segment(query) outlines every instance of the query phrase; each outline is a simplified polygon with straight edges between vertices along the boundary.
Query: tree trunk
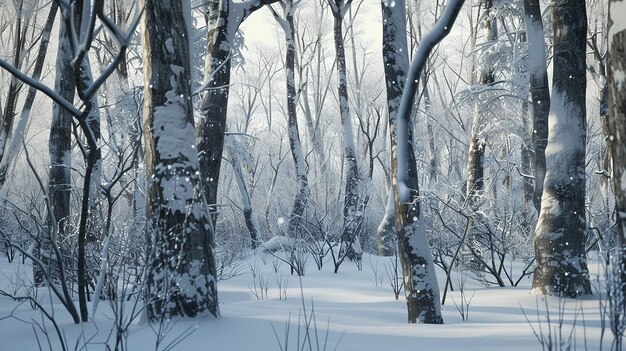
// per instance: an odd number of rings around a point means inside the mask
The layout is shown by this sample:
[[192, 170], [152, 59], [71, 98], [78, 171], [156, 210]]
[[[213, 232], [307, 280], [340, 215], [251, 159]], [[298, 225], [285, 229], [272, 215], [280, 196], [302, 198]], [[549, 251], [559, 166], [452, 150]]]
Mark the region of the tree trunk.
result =
[[[388, 120], [390, 135], [390, 148], [393, 152], [396, 148], [395, 122], [400, 105], [404, 83], [409, 65], [407, 41], [406, 36], [405, 4], [404, 0], [397, 2], [393, 5], [387, 0], [381, 1], [383, 24], [383, 44], [382, 51], [387, 99]], [[394, 190], [394, 183], [389, 192], [384, 216], [378, 227], [379, 255], [392, 254], [394, 248], [389, 248], [389, 239], [383, 239], [380, 235], [385, 235], [387, 231], [392, 230], [395, 237], [397, 233], [395, 226], [389, 227], [396, 222], [396, 214]]]
[[617, 227], [618, 256], [615, 262], [620, 266], [614, 271], [622, 273], [617, 278], [622, 291], [622, 297], [626, 295], [626, 171], [626, 82], [625, 78], [626, 66], [626, 28], [624, 24], [626, 16], [626, 8], [623, 1], [610, 0], [609, 5], [609, 30], [608, 43], [609, 47], [608, 58], [608, 88], [609, 126], [611, 130], [610, 146], [612, 153], [613, 168], [612, 166], [613, 188], [616, 198]]
[[[486, 143], [486, 137], [484, 130], [486, 123], [483, 108], [484, 97], [478, 96], [475, 106], [471, 136], [468, 156], [467, 175], [466, 198], [471, 207], [476, 211], [480, 206], [485, 187], [484, 180], [484, 163]], [[491, 15], [493, 4], [492, 0], [483, 0], [483, 21], [481, 26], [484, 31], [484, 39], [485, 45], [491, 45], [496, 40], [497, 34], [496, 20]], [[484, 86], [488, 86], [494, 83], [494, 75], [493, 66], [491, 60], [491, 53], [483, 53], [484, 60], [480, 63], [478, 84]], [[490, 94], [482, 93], [486, 95], [491, 96]]]
[[[449, 33], [463, 4], [463, 0], [450, 0], [431, 32], [422, 38], [420, 45], [415, 54], [409, 72], [406, 66], [399, 63], [393, 67], [407, 75], [400, 99], [393, 100], [400, 104], [397, 115], [390, 115], [390, 128], [391, 138], [397, 140], [392, 147], [391, 166], [394, 184], [396, 217], [396, 227], [398, 239], [398, 250], [403, 271], [409, 323], [427, 323], [438, 324], [443, 323], [438, 287], [432, 255], [429, 247], [426, 226], [421, 209], [418, 185], [417, 167], [413, 147], [412, 111], [421, 73], [433, 48]], [[390, 53], [406, 53], [405, 19], [404, 0], [383, 1], [383, 14], [386, 6], [389, 13], [388, 22], [395, 23], [398, 27], [390, 48]], [[386, 77], [387, 85], [394, 83]], [[385, 37], [382, 42], [387, 43], [389, 38]], [[409, 58], [403, 58], [405, 63]]]
[[343, 36], [343, 16], [345, 12], [346, 5], [343, 0], [339, 0], [333, 5], [332, 10], [334, 21], [334, 42], [336, 51], [338, 82], [339, 106], [342, 129], [344, 152], [345, 182], [345, 193], [343, 213], [344, 219], [343, 230], [341, 236], [341, 251], [349, 259], [353, 261], [360, 262], [362, 257], [362, 249], [360, 243], [359, 235], [361, 224], [363, 217], [358, 213], [359, 191], [359, 178], [353, 131], [348, 98], [347, 77], [346, 59]]
[[586, 99], [586, 47], [587, 21], [584, 1], [552, 0], [554, 34], [554, 69], [549, 124], [548, 144], [546, 150], [546, 172], [539, 219], [536, 227], [535, 246], [536, 265], [532, 289], [538, 293], [572, 297], [591, 293], [591, 289], [585, 254], [586, 225], [585, 212], [585, 193]]
[[430, 120], [431, 108], [431, 104], [429, 91], [427, 85], [428, 80], [425, 73], [422, 78], [423, 80], [422, 84], [424, 104], [424, 113], [427, 130], [429, 150], [430, 151], [429, 162], [429, 172], [428, 183], [431, 190], [438, 181], [438, 161], [436, 144], [434, 132], [432, 124]]
[[[37, 91], [34, 87], [30, 87], [27, 94], [22, 110], [18, 124], [15, 131], [15, 136], [12, 138], [8, 148], [0, 157], [0, 188], [2, 188], [6, 180], [8, 169], [22, 147], [23, 138], [27, 128], [30, 115]], [[32, 78], [36, 81], [40, 79], [46, 57], [52, 29], [58, 9], [58, 2], [51, 2], [49, 13], [43, 28], [40, 44], [38, 49], [37, 58], [34, 66]]]
[[524, 0], [524, 5], [527, 39], [528, 37], [528, 66], [530, 91], [532, 102], [533, 129], [532, 136], [534, 148], [534, 189], [533, 204], [538, 214], [540, 210], [546, 167], [545, 151], [547, 143], [548, 133], [548, 116], [550, 109], [550, 94], [548, 86], [548, 81], [546, 55], [546, 47], [544, 39], [544, 31], [539, 0]]
[[300, 227], [303, 213], [306, 207], [310, 191], [309, 191], [305, 159], [300, 139], [297, 115], [297, 98], [295, 76], [295, 40], [294, 17], [295, 8], [292, 0], [284, 0], [284, 18], [282, 18], [275, 12], [273, 12], [274, 16], [284, 30], [286, 42], [286, 55], [285, 60], [288, 120], [288, 134], [292, 156], [293, 157], [298, 188], [291, 214], [289, 219], [288, 230], [289, 234], [295, 238], [301, 238]]
[[231, 0], [208, 0], [207, 9], [208, 46], [205, 64], [205, 90], [200, 103], [200, 112], [201, 116], [197, 130], [197, 141], [200, 164], [200, 171], [206, 200], [209, 205], [212, 222], [214, 227], [217, 219], [217, 211], [215, 206], [217, 202], [217, 194], [223, 150], [230, 82], [231, 58], [231, 50], [236, 32], [243, 21], [253, 12], [265, 5], [279, 0], [252, 0], [240, 3], [231, 3]]
[[217, 202], [217, 189], [220, 172], [224, 141], [230, 81], [231, 61], [229, 56], [234, 34], [228, 31], [230, 21], [236, 21], [228, 16], [230, 1], [210, 0], [208, 4], [208, 46], [205, 67], [205, 80], [210, 80], [207, 90], [202, 97], [200, 105], [201, 116], [197, 130], [197, 140], [201, 174], [206, 200], [210, 207], [212, 222], [215, 227], [217, 217], [217, 210], [215, 206]]
[[148, 319], [152, 321], [181, 316], [192, 317], [209, 313], [214, 316], [219, 316], [215, 259], [213, 252], [213, 228], [204, 196], [199, 173], [198, 154], [194, 144], [190, 142], [195, 136], [191, 91], [191, 67], [189, 57], [189, 34], [191, 11], [189, 1], [159, 0], [143, 0], [142, 37], [144, 72], [144, 114], [145, 122], [146, 166], [149, 182], [147, 200], [147, 212], [149, 220], [148, 234], [150, 239], [149, 268], [146, 284], [146, 299]]
[[303, 84], [301, 93], [304, 110], [304, 115], [307, 127], [307, 131], [312, 145], [313, 150], [320, 166], [320, 175], [325, 176], [327, 172], [327, 163], [324, 151], [324, 145], [319, 123], [319, 118], [314, 122], [308, 95], [308, 84]]
[[[54, 102], [53, 106], [49, 140], [49, 151], [50, 163], [48, 193], [51, 209], [54, 218], [49, 218], [49, 226], [57, 226], [58, 238], [59, 242], [64, 241], [69, 231], [68, 225], [70, 213], [71, 176], [71, 141], [72, 135], [71, 128], [72, 114], [61, 106]], [[59, 47], [56, 60], [55, 92], [69, 102], [74, 102], [75, 86], [74, 80], [68, 77], [73, 77], [73, 69], [71, 65], [72, 55], [66, 26], [62, 24], [59, 30]], [[51, 254], [49, 247], [50, 243], [47, 237], [41, 241], [41, 250]], [[43, 278], [37, 268], [34, 266], [35, 282], [41, 284]], [[58, 257], [47, 256], [51, 259], [63, 259]]]
[[[2, 121], [0, 132], [0, 160], [5, 156], [6, 146], [12, 134], [14, 118], [16, 114], [17, 104], [22, 85], [22, 82], [18, 80], [16, 76], [12, 76], [10, 82], [6, 100], [5, 99], [4, 113], [0, 114]], [[15, 15], [15, 26], [12, 31], [14, 35], [13, 50], [13, 66], [17, 69], [21, 69], [26, 53], [24, 51], [26, 42], [27, 32], [29, 25], [28, 20], [24, 24], [25, 17], [22, 11], [23, 2], [15, 3], [17, 7]]]
[[232, 165], [236, 182], [239, 190], [242, 203], [242, 206], [246, 227], [250, 235], [252, 248], [255, 249], [260, 244], [259, 235], [261, 231], [259, 225], [256, 215], [253, 211], [249, 192], [248, 192], [242, 167], [237, 150], [235, 149], [230, 152], [231, 156]]
[[384, 216], [377, 229], [377, 250], [379, 256], [393, 256], [396, 251], [396, 242], [395, 238], [396, 236], [395, 223], [396, 221], [395, 216], [394, 187], [390, 184], [388, 191]]

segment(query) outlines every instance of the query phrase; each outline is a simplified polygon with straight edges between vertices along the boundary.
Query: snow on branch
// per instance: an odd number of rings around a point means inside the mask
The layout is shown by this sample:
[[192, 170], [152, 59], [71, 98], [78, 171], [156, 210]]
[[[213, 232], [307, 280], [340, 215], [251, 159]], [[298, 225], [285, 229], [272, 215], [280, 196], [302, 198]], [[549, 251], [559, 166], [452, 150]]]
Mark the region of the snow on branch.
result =
[[[63, 15], [66, 19], [66, 25], [70, 22], [70, 39], [71, 45], [75, 45], [72, 49], [75, 54], [74, 59], [72, 63], [82, 62], [90, 45], [95, 28], [95, 18], [97, 17], [111, 33], [114, 40], [119, 48], [119, 52], [113, 61], [101, 75], [88, 87], [83, 91], [78, 92], [82, 100], [86, 101], [92, 98], [99, 88], [114, 71], [124, 57], [124, 53], [130, 44], [132, 35], [139, 23], [140, 18], [143, 13], [143, 8], [137, 15], [129, 29], [127, 34], [123, 34], [122, 32], [104, 13], [101, 6], [93, 6], [93, 19], [90, 19], [90, 28], [84, 41], [79, 44], [78, 37], [75, 32], [74, 21], [74, 16], [67, 16], [66, 12], [73, 13], [74, 9], [74, 3], [66, 0], [57, 0], [64, 13]], [[22, 82], [36, 89], [49, 97], [56, 103], [63, 107], [79, 120], [84, 118], [82, 111], [39, 80], [29, 77], [21, 71], [4, 60], [0, 59], [0, 66]]]
[[414, 102], [418, 87], [419, 79], [421, 73], [433, 48], [448, 35], [457, 17], [465, 0], [449, 0], [441, 16], [437, 21], [433, 29], [427, 34], [422, 39], [411, 64], [404, 87], [397, 119], [397, 146], [398, 168], [397, 181], [400, 199], [403, 203], [410, 201], [410, 190], [406, 187], [408, 175], [407, 155], [408, 133], [408, 125], [410, 121], [411, 112]]
[[0, 68], [7, 70], [11, 74], [26, 84], [40, 91], [52, 99], [53, 101], [67, 109], [72, 115], [79, 116], [83, 113], [73, 105], [58, 94], [52, 89], [42, 83], [38, 80], [33, 79], [22, 72], [4, 60], [0, 59]]

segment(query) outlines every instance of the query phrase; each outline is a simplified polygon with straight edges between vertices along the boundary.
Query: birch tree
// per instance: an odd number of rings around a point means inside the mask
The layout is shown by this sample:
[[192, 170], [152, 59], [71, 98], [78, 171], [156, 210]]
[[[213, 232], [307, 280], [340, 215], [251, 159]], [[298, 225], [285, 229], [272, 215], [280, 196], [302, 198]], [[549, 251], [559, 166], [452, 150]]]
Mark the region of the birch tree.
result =
[[336, 53], [336, 64], [338, 79], [339, 110], [342, 129], [345, 183], [344, 206], [343, 210], [344, 222], [341, 238], [341, 254], [356, 262], [360, 262], [362, 257], [362, 250], [359, 238], [359, 231], [363, 217], [359, 212], [359, 180], [357, 159], [355, 147], [353, 130], [348, 97], [346, 59], [343, 35], [343, 20], [353, 0], [327, 0], [333, 16], [334, 42]]
[[161, 0], [143, 0], [142, 37], [144, 72], [144, 115], [145, 121], [146, 167], [149, 180], [147, 202], [150, 242], [149, 269], [146, 284], [146, 301], [148, 318], [153, 321], [178, 316], [191, 317], [208, 314], [219, 316], [215, 259], [213, 252], [213, 228], [202, 189], [198, 156], [194, 139], [196, 131], [193, 118], [189, 40], [191, 11], [189, 1]]
[[552, 0], [552, 15], [554, 31], [553, 78], [549, 123], [548, 141], [546, 151], [546, 172], [541, 203], [541, 210], [535, 232], [535, 249], [536, 265], [533, 282], [533, 290], [538, 293], [572, 297], [591, 293], [591, 289], [585, 254], [586, 223], [585, 212], [585, 188], [586, 182], [585, 167], [586, 123], [586, 46], [587, 21], [585, 3], [581, 0], [572, 1]]
[[288, 123], [288, 136], [292, 155], [294, 162], [296, 177], [298, 188], [289, 220], [288, 231], [291, 236], [296, 238], [300, 238], [300, 225], [310, 192], [308, 182], [306, 166], [304, 154], [300, 138], [297, 114], [297, 103], [298, 97], [296, 91], [295, 73], [296, 63], [296, 43], [294, 23], [295, 10], [301, 1], [285, 0], [278, 2], [283, 12], [282, 16], [270, 6], [273, 15], [283, 30], [285, 35], [286, 48], [285, 61], [286, 80]]
[[[450, 31], [463, 4], [464, 0], [450, 0], [434, 27], [421, 41], [407, 74], [401, 97], [398, 101], [399, 109], [394, 123], [390, 123], [391, 135], [396, 135], [396, 145], [392, 149], [392, 170], [395, 192], [396, 226], [398, 241], [398, 249], [404, 277], [409, 323], [427, 323], [438, 324], [443, 323], [439, 298], [439, 292], [432, 255], [430, 251], [418, 188], [417, 166], [413, 150], [413, 136], [411, 114], [419, 83], [419, 79], [432, 50]], [[387, 3], [391, 10], [395, 8], [400, 9], [391, 16], [394, 23], [405, 23], [404, 6], [398, 6], [398, 1]], [[400, 41], [394, 44], [398, 52], [407, 51], [401, 46], [407, 44]], [[396, 35], [397, 40], [404, 37]]]

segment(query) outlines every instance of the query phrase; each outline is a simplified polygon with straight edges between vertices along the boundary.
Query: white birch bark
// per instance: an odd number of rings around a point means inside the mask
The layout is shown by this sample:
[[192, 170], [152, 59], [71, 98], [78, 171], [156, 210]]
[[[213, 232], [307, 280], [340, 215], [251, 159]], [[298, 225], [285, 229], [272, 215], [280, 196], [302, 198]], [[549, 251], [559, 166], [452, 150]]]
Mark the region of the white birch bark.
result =
[[295, 62], [296, 60], [294, 19], [296, 7], [301, 1], [294, 2], [293, 0], [283, 0], [281, 4], [283, 11], [282, 16], [272, 9], [272, 13], [284, 32], [286, 44], [286, 54], [285, 59], [288, 123], [288, 128], [287, 132], [294, 164], [298, 188], [290, 216], [289, 220], [288, 229], [289, 235], [295, 238], [301, 238], [300, 228], [302, 219], [307, 203], [310, 191], [308, 185], [308, 180], [305, 159], [299, 133], [299, 128], [297, 114], [297, 98], [295, 76]]
[[338, 82], [339, 110], [341, 123], [344, 152], [345, 187], [343, 217], [344, 215], [344, 223], [341, 239], [340, 255], [344, 256], [353, 261], [360, 262], [363, 254], [359, 237], [361, 223], [363, 219], [358, 209], [359, 195], [358, 185], [359, 181], [358, 168], [351, 115], [348, 98], [346, 58], [343, 35], [343, 19], [352, 0], [328, 0], [334, 20], [334, 41], [336, 53]]

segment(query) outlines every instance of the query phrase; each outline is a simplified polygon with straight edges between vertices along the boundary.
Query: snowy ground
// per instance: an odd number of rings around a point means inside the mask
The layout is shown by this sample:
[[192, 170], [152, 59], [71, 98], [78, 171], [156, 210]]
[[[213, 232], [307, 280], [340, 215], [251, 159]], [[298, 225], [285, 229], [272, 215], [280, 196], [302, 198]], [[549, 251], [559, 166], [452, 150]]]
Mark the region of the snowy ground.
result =
[[[310, 317], [313, 305], [317, 333], [311, 328], [311, 350], [538, 350], [542, 348], [522, 312], [522, 307], [536, 329], [547, 333], [545, 299], [529, 294], [530, 280], [524, 279], [517, 288], [485, 288], [468, 278], [464, 289], [467, 299], [473, 297], [469, 306], [469, 320], [463, 321], [452, 299], [460, 304], [460, 291], [450, 292], [443, 310], [445, 325], [410, 325], [406, 323], [406, 306], [402, 294], [397, 302], [390, 287], [384, 280], [387, 258], [365, 255], [361, 272], [350, 262], [344, 262], [338, 274], [332, 274], [332, 263], [328, 262], [319, 272], [310, 258], [305, 276], [301, 278], [302, 294], [298, 277], [289, 275], [289, 267], [283, 262], [256, 254], [240, 263], [239, 275], [219, 283], [221, 318], [171, 322], [158, 349], [165, 350], [172, 341], [180, 338], [172, 350], [297, 350], [299, 324], [301, 344], [304, 333], [303, 310]], [[51, 346], [39, 328], [42, 324], [42, 313], [31, 309], [28, 303], [19, 305], [5, 297], [0, 297], [0, 350], [38, 350], [34, 329], [38, 331], [41, 349], [62, 349], [50, 323], [45, 323]], [[581, 300], [564, 302], [562, 334], [564, 340], [572, 333], [574, 349], [600, 350], [601, 329], [598, 296]], [[79, 349], [86, 343], [84, 350], [105, 350], [104, 342], [111, 332], [112, 316], [107, 301], [102, 301], [95, 321], [80, 326], [74, 325], [66, 312], [59, 305], [54, 306], [55, 317], [61, 328], [69, 349]], [[155, 350], [157, 326], [136, 322], [131, 328], [128, 338], [128, 350]], [[17, 265], [1, 261], [0, 266], [2, 285], [9, 288], [20, 277], [28, 276], [29, 269], [23, 268], [16, 274]], [[251, 267], [256, 270], [257, 288], [261, 279], [268, 282], [267, 299], [259, 300], [255, 295]], [[549, 297], [547, 301], [553, 328], [558, 328], [560, 299]], [[605, 331], [603, 350], [609, 350], [612, 338], [608, 326]], [[280, 299], [285, 290], [278, 289], [278, 280], [287, 281], [287, 299]], [[601, 273], [595, 259], [589, 266], [595, 279]], [[288, 344], [285, 348], [286, 327], [290, 319]], [[442, 288], [445, 277], [440, 270], [438, 276]], [[459, 280], [458, 276], [453, 279], [456, 287]], [[537, 309], [542, 323], [539, 328]], [[278, 264], [278, 274], [273, 270]], [[44, 299], [44, 291], [38, 294]]]

